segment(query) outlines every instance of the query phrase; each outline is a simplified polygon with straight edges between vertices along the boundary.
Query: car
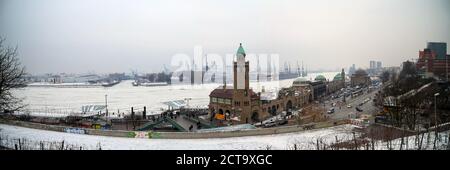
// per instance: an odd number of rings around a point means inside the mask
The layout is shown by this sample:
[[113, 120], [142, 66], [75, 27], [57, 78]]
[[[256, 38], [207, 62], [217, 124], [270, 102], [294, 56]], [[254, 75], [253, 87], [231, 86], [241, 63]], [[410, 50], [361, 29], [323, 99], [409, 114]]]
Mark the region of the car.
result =
[[274, 122], [266, 122], [268, 123], [264, 123], [263, 126], [266, 127], [272, 127], [276, 126], [276, 123]]
[[335, 110], [336, 109], [332, 108], [326, 112], [329, 114], [331, 114], [335, 112]]
[[287, 119], [283, 119], [278, 121], [278, 125], [284, 125], [288, 123]]
[[356, 107], [356, 109], [358, 112], [362, 112], [363, 110], [358, 107]]
[[360, 103], [359, 106], [361, 106], [365, 103]]
[[351, 105], [347, 105], [347, 108], [351, 108], [352, 106]]

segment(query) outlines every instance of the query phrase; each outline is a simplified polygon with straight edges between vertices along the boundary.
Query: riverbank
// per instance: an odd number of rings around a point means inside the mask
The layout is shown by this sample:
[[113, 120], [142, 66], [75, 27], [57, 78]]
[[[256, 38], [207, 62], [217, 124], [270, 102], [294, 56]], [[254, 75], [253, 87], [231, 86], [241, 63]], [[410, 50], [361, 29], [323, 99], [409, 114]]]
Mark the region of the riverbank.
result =
[[281, 126], [277, 127], [267, 128], [262, 128], [243, 130], [232, 131], [218, 132], [165, 132], [143, 131], [134, 131], [112, 130], [93, 129], [85, 128], [79, 128], [64, 126], [43, 124], [21, 121], [0, 119], [0, 123], [10, 125], [24, 127], [28, 128], [37, 129], [60, 132], [71, 133], [83, 134], [87, 135], [106, 136], [116, 137], [135, 138], [163, 139], [194, 139], [217, 138], [224, 138], [235, 137], [252, 136], [269, 135], [287, 133], [297, 132], [312, 129], [317, 129], [324, 128], [341, 125], [350, 123], [347, 120], [322, 122], [304, 125]]
[[350, 139], [354, 126], [350, 125], [343, 125], [320, 129], [310, 130], [291, 133], [276, 134], [272, 135], [252, 136], [225, 138], [197, 139], [143, 139], [102, 136], [85, 135], [42, 130], [2, 124], [0, 124], [0, 135], [15, 140], [8, 143], [4, 142], [7, 148], [14, 149], [16, 143], [18, 145], [18, 139], [25, 142], [23, 148], [34, 150], [39, 150], [42, 148], [41, 143], [43, 143], [44, 151], [49, 143], [53, 143], [57, 150], [61, 149], [64, 142], [64, 150], [67, 145], [72, 146], [80, 146], [68, 149], [74, 149], [91, 150], [96, 150], [100, 149], [104, 150], [197, 150], [279, 150], [294, 149], [294, 145], [299, 149], [311, 150], [315, 148], [316, 139], [321, 139], [332, 142], [336, 137], [343, 140]]

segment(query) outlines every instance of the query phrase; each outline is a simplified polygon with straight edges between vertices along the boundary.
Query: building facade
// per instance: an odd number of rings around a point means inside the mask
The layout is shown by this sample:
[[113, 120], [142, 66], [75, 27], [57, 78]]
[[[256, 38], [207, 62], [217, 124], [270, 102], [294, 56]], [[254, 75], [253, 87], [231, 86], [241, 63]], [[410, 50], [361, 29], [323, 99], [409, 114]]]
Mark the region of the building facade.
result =
[[309, 86], [301, 87], [296, 87], [292, 86], [288, 88], [283, 88], [277, 92], [267, 92], [263, 91], [259, 93], [255, 93], [250, 87], [249, 80], [249, 62], [245, 60], [246, 54], [241, 43], [236, 54], [236, 60], [233, 64], [233, 86], [226, 86], [226, 84], [213, 90], [210, 94], [209, 112], [211, 119], [228, 120], [232, 120], [241, 123], [247, 123], [258, 122], [266, 118], [280, 113], [283, 111], [289, 111], [298, 107], [302, 107], [310, 101], [309, 99], [311, 91]]
[[371, 83], [370, 77], [368, 76], [367, 72], [361, 69], [359, 69], [355, 71], [355, 72], [351, 77], [351, 86], [369, 86]]
[[447, 44], [444, 42], [428, 42], [427, 45], [427, 49], [429, 49], [435, 53], [436, 55], [436, 59], [440, 60], [444, 60], [447, 55]]
[[[447, 79], [448, 75], [450, 72], [449, 68], [450, 64], [449, 59], [449, 55], [443, 55], [443, 51], [444, 52], [446, 53], [446, 44], [444, 43], [434, 43], [430, 44], [429, 42], [427, 49], [426, 47], [423, 51], [419, 51], [419, 59], [417, 60], [416, 67], [424, 76], [429, 77], [433, 77], [435, 76]], [[444, 44], [445, 46], [441, 46]]]
[[343, 88], [345, 88], [345, 73], [343, 68], [341, 72], [341, 73], [336, 74], [334, 77], [332, 81], [328, 82], [327, 87], [328, 94], [333, 93], [342, 89]]
[[343, 68], [341, 72], [341, 73], [336, 74], [332, 81], [328, 81], [323, 75], [319, 75], [315, 77], [314, 81], [309, 81], [302, 77], [296, 79], [293, 83], [293, 87], [301, 88], [305, 88], [306, 87], [311, 91], [310, 96], [306, 99], [310, 101], [315, 100], [317, 100], [326, 95], [329, 94], [333, 93], [343, 88], [345, 88], [345, 73]]

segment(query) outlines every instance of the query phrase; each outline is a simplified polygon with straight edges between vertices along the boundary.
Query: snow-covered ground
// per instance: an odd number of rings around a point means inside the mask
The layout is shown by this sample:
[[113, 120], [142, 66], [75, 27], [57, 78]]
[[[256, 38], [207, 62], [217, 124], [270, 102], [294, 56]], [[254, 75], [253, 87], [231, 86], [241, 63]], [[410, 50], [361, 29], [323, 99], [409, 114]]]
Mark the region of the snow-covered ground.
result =
[[[400, 148], [403, 150], [418, 150], [419, 148], [420, 143], [422, 143], [420, 149], [421, 150], [448, 150], [450, 149], [449, 144], [449, 137], [450, 131], [439, 132], [437, 139], [436, 137], [436, 145], [434, 145], [435, 136], [435, 132], [424, 133], [423, 138], [422, 140], [421, 136], [423, 135], [415, 136], [417, 135], [413, 136], [404, 137], [402, 142], [401, 138], [395, 139], [390, 142], [378, 141], [376, 142], [375, 147], [376, 150], [390, 150], [388, 149], [396, 150], [400, 150]], [[363, 147], [359, 148], [363, 150]], [[418, 142], [421, 141], [423, 142]]]
[[[75, 149], [81, 146], [84, 149], [98, 149], [98, 148], [110, 150], [184, 150], [263, 150], [268, 149], [277, 150], [294, 149], [294, 144], [296, 145], [295, 149], [311, 150], [315, 150], [319, 140], [321, 150], [323, 146], [328, 146], [332, 143], [336, 143], [336, 137], [339, 142], [352, 140], [355, 126], [351, 125], [344, 125], [327, 128], [290, 133], [269, 135], [226, 138], [198, 139], [153, 139], [127, 138], [100, 136], [87, 135], [48, 131], [8, 125], [0, 124], [0, 129], [1, 143], [5, 146], [5, 138], [12, 140], [20, 139], [28, 141], [31, 146], [27, 146], [27, 149], [39, 149], [39, 142], [56, 143], [64, 141], [65, 145], [73, 145]], [[400, 138], [390, 142], [382, 141], [375, 141], [374, 145], [376, 150], [383, 150], [390, 149], [399, 150], [402, 142]], [[449, 139], [450, 131], [440, 132], [436, 143], [437, 149], [450, 149], [449, 144]], [[401, 148], [406, 149], [414, 150], [418, 149], [418, 142], [422, 137], [410, 136], [405, 138]], [[434, 145], [434, 132], [429, 133], [425, 133], [423, 137], [421, 149], [432, 150]], [[9, 148], [14, 148], [14, 144], [10, 144]], [[365, 149], [364, 145], [358, 149]], [[369, 150], [372, 147], [369, 142]], [[355, 133], [357, 138], [360, 135]]]
[[185, 150], [241, 150], [280, 149], [293, 149], [293, 145], [296, 144], [298, 149], [315, 149], [315, 141], [320, 138], [324, 142], [328, 141], [333, 142], [337, 136], [338, 139], [351, 139], [354, 126], [350, 125], [344, 125], [321, 129], [290, 133], [259, 136], [238, 137], [228, 138], [200, 139], [147, 139], [125, 138], [100, 136], [84, 135], [33, 129], [15, 126], [0, 124], [0, 134], [11, 139], [25, 139], [29, 141], [35, 141], [37, 146], [32, 146], [37, 149], [40, 141], [53, 142], [60, 142], [64, 140], [66, 145], [70, 144], [79, 146], [83, 146], [84, 149], [97, 149], [100, 142], [101, 149], [128, 150], [143, 150], [147, 149], [158, 150], [174, 150], [178, 149]]

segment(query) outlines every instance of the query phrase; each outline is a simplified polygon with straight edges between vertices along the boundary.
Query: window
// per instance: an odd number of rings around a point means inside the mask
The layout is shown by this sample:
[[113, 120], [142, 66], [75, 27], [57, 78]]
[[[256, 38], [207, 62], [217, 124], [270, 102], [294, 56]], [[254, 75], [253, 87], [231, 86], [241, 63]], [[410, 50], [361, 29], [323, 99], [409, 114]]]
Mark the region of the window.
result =
[[213, 103], [217, 103], [217, 98], [215, 97], [211, 97], [211, 102]]
[[231, 99], [225, 99], [225, 104], [231, 104]]

